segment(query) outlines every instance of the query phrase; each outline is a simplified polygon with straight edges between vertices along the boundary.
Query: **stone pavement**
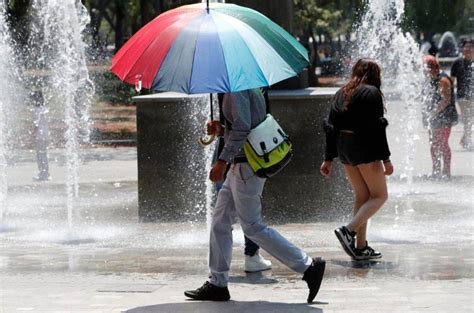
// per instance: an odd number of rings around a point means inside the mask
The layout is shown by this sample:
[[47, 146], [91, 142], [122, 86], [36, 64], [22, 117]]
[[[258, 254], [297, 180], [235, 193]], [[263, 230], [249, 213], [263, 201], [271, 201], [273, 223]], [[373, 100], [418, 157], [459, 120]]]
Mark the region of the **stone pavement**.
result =
[[[389, 202], [371, 221], [369, 240], [385, 257], [379, 262], [353, 262], [343, 253], [332, 230], [348, 219], [348, 214], [327, 222], [319, 222], [273, 225], [282, 233], [313, 256], [323, 256], [327, 261], [327, 270], [323, 284], [314, 304], [306, 304], [307, 289], [300, 277], [263, 252], [273, 263], [273, 270], [258, 274], [244, 274], [243, 269], [243, 234], [236, 226], [230, 289], [232, 300], [227, 303], [211, 303], [187, 301], [183, 295], [184, 290], [199, 287], [207, 278], [207, 235], [205, 223], [194, 220], [193, 216], [181, 223], [137, 223], [136, 154], [133, 148], [98, 148], [85, 151], [83, 155], [85, 163], [81, 170], [81, 197], [77, 203], [73, 229], [67, 228], [64, 200], [64, 163], [60, 151], [51, 151], [56, 161], [51, 163], [53, 180], [44, 184], [32, 182], [31, 177], [35, 171], [34, 154], [24, 151], [15, 157], [16, 163], [9, 168], [10, 196], [2, 233], [0, 224], [0, 312], [282, 312], [474, 312], [473, 253], [473, 189], [474, 185], [473, 152], [464, 152], [457, 146], [461, 127], [455, 126], [452, 139], [454, 179], [450, 182], [434, 182], [419, 178], [411, 186], [392, 178], [389, 182]], [[416, 155], [416, 167], [428, 174], [430, 162], [428, 155]]]

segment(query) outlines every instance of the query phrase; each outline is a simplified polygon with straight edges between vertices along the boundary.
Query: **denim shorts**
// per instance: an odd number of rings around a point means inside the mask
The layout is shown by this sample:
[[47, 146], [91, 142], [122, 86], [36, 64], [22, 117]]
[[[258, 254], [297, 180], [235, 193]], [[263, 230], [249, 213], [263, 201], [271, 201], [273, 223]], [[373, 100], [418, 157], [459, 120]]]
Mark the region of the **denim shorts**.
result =
[[341, 163], [356, 166], [356, 165], [370, 163], [381, 159], [372, 152], [371, 145], [368, 139], [354, 133], [340, 132], [337, 141], [337, 149], [339, 158]]

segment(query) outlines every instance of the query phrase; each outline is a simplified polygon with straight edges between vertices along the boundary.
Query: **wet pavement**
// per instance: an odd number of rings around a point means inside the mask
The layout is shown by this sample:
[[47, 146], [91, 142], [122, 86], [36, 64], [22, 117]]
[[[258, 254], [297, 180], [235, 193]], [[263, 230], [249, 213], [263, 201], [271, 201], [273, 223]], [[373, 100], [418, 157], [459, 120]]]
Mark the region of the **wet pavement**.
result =
[[[184, 290], [199, 287], [207, 278], [207, 225], [191, 216], [181, 223], [137, 223], [136, 151], [132, 148], [98, 148], [86, 150], [83, 155], [84, 165], [81, 170], [81, 197], [76, 205], [73, 229], [67, 228], [64, 193], [64, 164], [60, 151], [51, 151], [55, 158], [51, 165], [53, 180], [46, 183], [32, 182], [31, 177], [35, 170], [34, 155], [26, 150], [15, 156], [16, 163], [9, 168], [10, 183], [8, 212], [0, 227], [0, 312], [314, 312], [473, 312], [474, 271], [473, 240], [473, 189], [474, 185], [473, 152], [462, 151], [457, 145], [460, 135], [460, 127], [456, 126], [451, 140], [453, 151], [453, 181], [430, 181], [420, 176], [410, 185], [397, 177], [389, 180], [389, 201], [371, 221], [369, 232], [369, 243], [383, 253], [383, 260], [371, 262], [353, 262], [345, 255], [333, 233], [334, 228], [347, 221], [348, 216], [341, 216], [329, 222], [273, 225], [283, 234], [313, 256], [322, 256], [328, 261], [324, 283], [313, 305], [306, 304], [307, 289], [300, 276], [292, 272], [266, 253], [261, 253], [273, 261], [273, 269], [259, 274], [244, 274], [243, 269], [243, 233], [236, 226], [230, 289], [232, 300], [227, 303], [211, 303], [187, 301], [182, 294]], [[425, 155], [418, 155], [415, 164], [419, 171], [429, 173], [430, 160], [427, 149]]]

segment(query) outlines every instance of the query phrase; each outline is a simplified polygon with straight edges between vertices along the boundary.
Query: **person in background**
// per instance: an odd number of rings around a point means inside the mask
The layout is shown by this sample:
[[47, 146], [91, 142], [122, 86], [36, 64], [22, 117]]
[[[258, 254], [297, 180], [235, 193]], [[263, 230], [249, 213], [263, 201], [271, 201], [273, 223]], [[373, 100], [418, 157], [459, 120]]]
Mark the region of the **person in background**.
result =
[[474, 50], [474, 40], [465, 40], [462, 44], [462, 57], [458, 58], [453, 64], [451, 68], [451, 75], [452, 81], [457, 81], [457, 99], [464, 128], [463, 129], [463, 134], [460, 143], [463, 148], [467, 150], [472, 150], [472, 120], [474, 100], [474, 64], [473, 60]]
[[[435, 57], [428, 55], [423, 58], [425, 75], [428, 77], [429, 81], [423, 91], [425, 98], [425, 111], [424, 113], [429, 132], [432, 162], [432, 179], [451, 179], [451, 150], [449, 144], [449, 138], [452, 126], [457, 123], [457, 114], [455, 106], [455, 98], [453, 84], [448, 75], [444, 72], [440, 71], [440, 65]], [[442, 160], [444, 165], [441, 166]]]
[[39, 172], [37, 176], [33, 177], [34, 180], [39, 181], [47, 181], [51, 179], [49, 172], [49, 164], [48, 160], [47, 149], [49, 142], [49, 131], [47, 115], [48, 111], [44, 104], [44, 99], [43, 95], [41, 91], [35, 91], [31, 93], [31, 99], [33, 103], [34, 122], [35, 130], [35, 136], [36, 152], [37, 164]]
[[[251, 130], [265, 120], [266, 116], [265, 98], [259, 88], [232, 93], [228, 93], [224, 95], [222, 112], [229, 123], [224, 131], [225, 141], [224, 147], [210, 173], [210, 178], [213, 182], [224, 181], [224, 185], [218, 195], [217, 202], [213, 212], [211, 226], [209, 264], [211, 275], [210, 281], [206, 281], [202, 286], [194, 290], [185, 291], [184, 296], [196, 300], [219, 301], [227, 301], [231, 298], [228, 290], [229, 274], [232, 256], [232, 226], [238, 218], [245, 235], [274, 257], [294, 271], [303, 274], [302, 279], [306, 281], [309, 291], [307, 299], [308, 303], [312, 302], [320, 289], [325, 269], [325, 261], [320, 258], [312, 259], [302, 250], [290, 242], [274, 229], [269, 227], [263, 222], [261, 214], [261, 197], [266, 180], [256, 175], [246, 159], [243, 147]], [[217, 126], [210, 134], [220, 135], [220, 130]], [[225, 174], [230, 164], [230, 170]]]
[[388, 198], [387, 187], [385, 175], [391, 175], [393, 171], [385, 129], [388, 123], [384, 117], [384, 110], [383, 96], [381, 90], [381, 71], [379, 66], [375, 61], [368, 59], [359, 59], [353, 67], [350, 81], [337, 92], [333, 100], [328, 118], [325, 123], [326, 141], [326, 155], [320, 169], [322, 175], [329, 177], [332, 170], [332, 162], [334, 158], [339, 157], [355, 195], [352, 220], [346, 225], [336, 229], [335, 233], [345, 252], [352, 258], [356, 260], [366, 260], [382, 258], [382, 254], [368, 245], [367, 238], [367, 222], [382, 206]]
[[429, 42], [430, 46], [428, 50], [428, 54], [434, 56], [436, 56], [437, 55], [439, 51], [437, 46], [434, 40], [432, 38]]
[[[244, 266], [244, 272], [251, 273], [263, 271], [271, 269], [272, 264], [271, 261], [266, 259], [259, 254], [260, 247], [246, 236], [244, 236], [245, 244], [244, 253], [245, 257]], [[224, 147], [224, 143], [223, 130], [225, 126], [225, 119], [222, 112], [222, 103], [224, 94], [220, 93], [222, 94], [218, 94], [219, 110], [220, 121], [212, 121], [209, 126], [212, 129], [219, 127], [219, 135], [217, 140], [213, 158], [213, 165], [217, 162], [218, 158]], [[215, 187], [216, 193], [217, 195], [222, 188], [223, 182], [215, 182]], [[265, 99], [267, 103], [267, 98], [265, 98]]]

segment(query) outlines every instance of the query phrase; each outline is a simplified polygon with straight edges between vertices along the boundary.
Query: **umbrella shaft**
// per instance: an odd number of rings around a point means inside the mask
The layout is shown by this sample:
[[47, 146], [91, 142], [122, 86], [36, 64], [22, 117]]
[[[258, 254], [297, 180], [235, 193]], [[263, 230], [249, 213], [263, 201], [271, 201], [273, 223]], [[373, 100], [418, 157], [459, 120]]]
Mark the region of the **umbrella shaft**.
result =
[[213, 95], [214, 94], [210, 93], [210, 120], [212, 121], [214, 120], [213, 113]]

